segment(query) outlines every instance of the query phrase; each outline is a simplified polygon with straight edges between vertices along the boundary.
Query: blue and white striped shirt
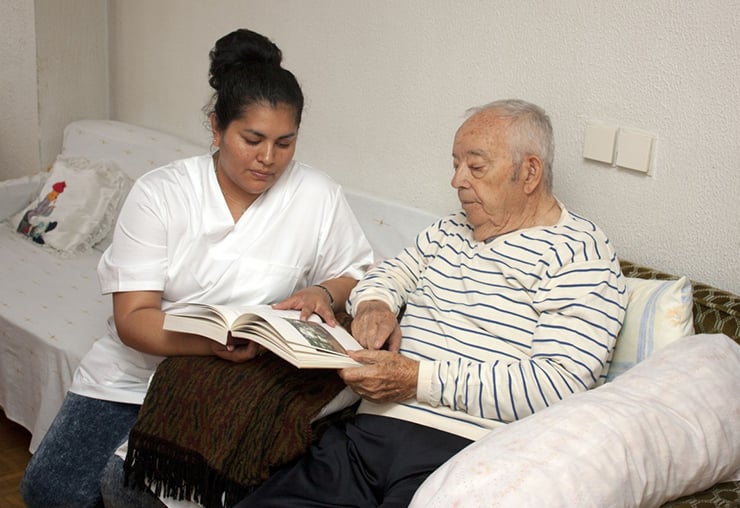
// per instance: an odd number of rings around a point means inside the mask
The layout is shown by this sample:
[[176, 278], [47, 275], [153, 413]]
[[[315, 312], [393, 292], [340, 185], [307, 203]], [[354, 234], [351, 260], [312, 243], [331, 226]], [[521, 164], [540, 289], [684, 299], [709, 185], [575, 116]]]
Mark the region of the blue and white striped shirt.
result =
[[571, 394], [584, 391], [604, 381], [628, 300], [617, 256], [603, 232], [591, 222], [560, 207], [563, 211], [557, 225], [518, 230], [485, 242], [474, 241], [472, 229], [462, 211], [442, 219], [420, 233], [414, 245], [370, 271], [355, 287], [347, 304], [351, 313], [362, 300], [382, 299], [397, 313], [406, 306], [401, 322], [401, 353], [420, 362], [416, 399], [397, 404], [362, 403], [359, 411], [404, 419], [475, 440], [497, 426], [520, 419], [550, 405]]

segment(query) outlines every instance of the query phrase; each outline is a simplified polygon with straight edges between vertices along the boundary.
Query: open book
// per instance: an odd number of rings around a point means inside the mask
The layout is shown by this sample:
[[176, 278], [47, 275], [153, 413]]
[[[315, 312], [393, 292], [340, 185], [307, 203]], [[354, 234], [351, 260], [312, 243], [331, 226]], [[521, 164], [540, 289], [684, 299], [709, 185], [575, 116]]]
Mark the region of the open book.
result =
[[346, 351], [363, 349], [361, 345], [343, 328], [339, 325], [331, 327], [322, 322], [318, 316], [312, 315], [308, 321], [299, 320], [300, 310], [276, 310], [267, 305], [245, 306], [232, 306], [182, 303], [173, 305], [166, 313], [163, 328], [167, 330], [196, 334], [207, 337], [222, 344], [238, 346], [246, 340], [258, 343], [298, 368], [339, 368], [359, 366], [359, 363], [349, 358]]

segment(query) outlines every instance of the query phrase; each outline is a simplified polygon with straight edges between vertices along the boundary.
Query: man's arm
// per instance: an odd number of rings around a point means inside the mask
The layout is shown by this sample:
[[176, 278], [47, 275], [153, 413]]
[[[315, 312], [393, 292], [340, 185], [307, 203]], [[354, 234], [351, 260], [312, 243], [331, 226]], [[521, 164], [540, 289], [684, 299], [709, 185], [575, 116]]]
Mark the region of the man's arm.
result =
[[439, 230], [439, 222], [428, 227], [418, 235], [414, 245], [405, 249], [397, 256], [383, 262], [371, 270], [360, 280], [351, 293], [347, 302], [348, 312], [354, 316], [352, 327], [353, 336], [367, 349], [380, 349], [387, 342], [387, 348], [392, 351], [398, 351], [401, 336], [397, 321], [397, 316], [407, 301], [410, 294], [416, 290], [421, 275], [426, 267], [427, 260], [437, 248], [437, 244], [430, 240]]
[[549, 406], [571, 394], [584, 391], [594, 386], [605, 368], [618, 334], [624, 314], [624, 295], [614, 276], [584, 285], [583, 272], [578, 266], [569, 265], [553, 277], [553, 283], [542, 287], [535, 297], [535, 306], [540, 314], [534, 330], [530, 350], [522, 349], [520, 357], [492, 361], [482, 361], [461, 357], [454, 360], [420, 362], [417, 400], [434, 406], [445, 406], [477, 416], [507, 422], [514, 421]]
[[[507, 422], [514, 421], [550, 405], [571, 394], [583, 391], [593, 386], [603, 370], [619, 329], [623, 315], [623, 294], [613, 279], [584, 285], [581, 270], [571, 265], [569, 269], [556, 275], [557, 284], [542, 288], [536, 300], [540, 318], [534, 330], [530, 348], [518, 356], [485, 361], [461, 354], [453, 359], [432, 361], [417, 356], [413, 358], [386, 351], [360, 351], [351, 355], [364, 366], [340, 370], [340, 375], [353, 390], [365, 399], [377, 402], [398, 402], [412, 398], [433, 406], [444, 406], [476, 416]], [[492, 344], [500, 339], [491, 337]]]

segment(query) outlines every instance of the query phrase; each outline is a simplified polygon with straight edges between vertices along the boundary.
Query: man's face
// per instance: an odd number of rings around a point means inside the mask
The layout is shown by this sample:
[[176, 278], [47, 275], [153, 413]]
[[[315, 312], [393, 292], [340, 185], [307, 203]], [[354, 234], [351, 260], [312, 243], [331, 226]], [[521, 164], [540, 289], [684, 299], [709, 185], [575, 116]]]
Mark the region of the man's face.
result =
[[470, 223], [474, 229], [474, 238], [479, 241], [508, 232], [519, 227], [515, 223], [522, 209], [524, 194], [518, 178], [515, 178], [508, 139], [508, 120], [497, 116], [495, 111], [483, 111], [468, 119], [457, 131], [453, 147], [453, 163], [454, 173], [451, 184], [457, 191], [458, 197]]

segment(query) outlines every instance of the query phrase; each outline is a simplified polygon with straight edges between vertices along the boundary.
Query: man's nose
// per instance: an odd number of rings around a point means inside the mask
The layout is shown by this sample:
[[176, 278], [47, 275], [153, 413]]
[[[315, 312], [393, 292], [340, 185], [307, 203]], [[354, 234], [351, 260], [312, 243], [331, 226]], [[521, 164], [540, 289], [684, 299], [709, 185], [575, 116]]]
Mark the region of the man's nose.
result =
[[451, 182], [451, 186], [456, 189], [464, 188], [467, 187], [468, 180], [467, 177], [467, 171], [463, 165], [462, 165], [455, 168]]

